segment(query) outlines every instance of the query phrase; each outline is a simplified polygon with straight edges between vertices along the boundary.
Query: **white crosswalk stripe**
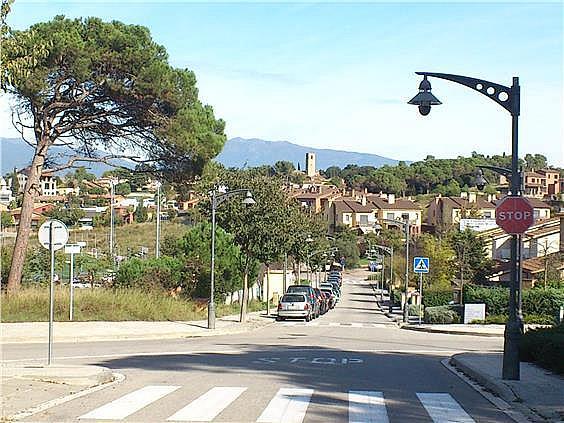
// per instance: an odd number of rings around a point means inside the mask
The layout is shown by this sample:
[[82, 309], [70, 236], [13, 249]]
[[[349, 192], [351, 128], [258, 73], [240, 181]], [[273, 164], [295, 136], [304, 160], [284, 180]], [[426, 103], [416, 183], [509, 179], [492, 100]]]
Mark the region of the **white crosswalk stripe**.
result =
[[349, 391], [348, 399], [349, 403], [348, 409], [349, 415], [349, 423], [388, 423], [389, 421], [384, 399], [382, 392], [368, 391]]
[[[129, 418], [135, 413], [160, 400], [164, 401], [164, 397], [181, 388], [180, 386], [158, 385], [149, 385], [124, 395], [81, 416], [77, 419], [108, 420], [118, 421]], [[165, 420], [172, 422], [213, 422], [249, 388], [234, 386], [223, 386], [212, 388], [187, 404]], [[266, 406], [256, 421], [258, 423], [302, 423], [305, 418], [314, 390], [297, 387], [280, 388]], [[348, 395], [348, 423], [390, 423], [384, 392], [371, 390], [349, 390]], [[422, 406], [420, 420], [426, 420], [425, 411], [434, 423], [474, 423], [473, 419], [449, 393], [420, 393], [416, 394]], [[253, 420], [257, 414], [249, 409], [252, 419], [241, 416], [240, 422]], [[346, 421], [346, 410], [341, 417]]]
[[244, 387], [214, 387], [204, 394], [183, 408], [167, 419], [170, 421], [190, 421], [207, 422], [211, 421], [244, 392], [248, 388]]
[[116, 400], [95, 409], [90, 412], [79, 417], [79, 419], [94, 419], [117, 420], [123, 419], [176, 390], [181, 386], [146, 386], [121, 397]]
[[447, 393], [416, 393], [419, 399], [434, 423], [474, 423], [474, 420], [471, 418], [451, 395]]
[[257, 423], [301, 423], [305, 416], [313, 391], [312, 389], [286, 388], [281, 388], [277, 393], [257, 420]]

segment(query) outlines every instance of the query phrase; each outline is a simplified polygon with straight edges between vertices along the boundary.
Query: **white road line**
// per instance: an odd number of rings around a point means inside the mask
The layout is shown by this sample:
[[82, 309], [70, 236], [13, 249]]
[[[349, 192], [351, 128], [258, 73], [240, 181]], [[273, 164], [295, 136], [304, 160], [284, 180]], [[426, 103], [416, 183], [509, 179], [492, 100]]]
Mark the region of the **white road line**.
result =
[[368, 391], [349, 391], [348, 398], [349, 403], [348, 407], [349, 417], [349, 423], [388, 423], [389, 421], [384, 399], [382, 392]]
[[354, 327], [359, 328], [364, 327], [363, 323], [351, 323], [351, 326]]
[[454, 399], [449, 393], [417, 393], [418, 398], [427, 411], [434, 423], [474, 423], [474, 421]]
[[214, 387], [204, 394], [168, 418], [167, 421], [190, 421], [207, 422], [211, 421], [244, 392], [248, 388], [244, 387]]
[[257, 420], [257, 423], [301, 423], [305, 416], [311, 397], [314, 389], [281, 388], [277, 393]]
[[341, 325], [340, 323], [336, 322], [329, 322], [328, 326], [331, 327], [337, 327]]
[[318, 321], [314, 322], [310, 322], [305, 325], [307, 326], [319, 326], [320, 324], [320, 322]]
[[79, 419], [99, 419], [116, 420], [123, 419], [176, 390], [181, 386], [160, 386], [150, 385], [142, 388], [125, 395], [90, 412], [79, 417]]

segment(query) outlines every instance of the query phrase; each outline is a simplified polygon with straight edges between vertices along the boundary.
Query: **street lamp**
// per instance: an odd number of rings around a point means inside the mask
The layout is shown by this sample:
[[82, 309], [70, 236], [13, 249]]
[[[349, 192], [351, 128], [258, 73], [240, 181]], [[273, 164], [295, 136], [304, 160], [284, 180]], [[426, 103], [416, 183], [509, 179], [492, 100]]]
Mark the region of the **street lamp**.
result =
[[[407, 103], [417, 105], [421, 114], [426, 116], [430, 111], [431, 105], [442, 104], [430, 93], [431, 87], [426, 77], [434, 77], [458, 83], [481, 93], [507, 110], [512, 115], [512, 135], [511, 168], [509, 174], [511, 178], [510, 187], [510, 196], [515, 197], [523, 196], [520, 190], [520, 178], [518, 166], [518, 118], [520, 114], [520, 89], [518, 77], [513, 77], [511, 87], [509, 87], [483, 80], [459, 75], [425, 72], [415, 72], [419, 75], [423, 75], [424, 79], [419, 86], [420, 92]], [[521, 286], [521, 264], [519, 258], [521, 243], [518, 235], [513, 234], [511, 240], [511, 275], [509, 305], [509, 317], [505, 327], [502, 378], [509, 380], [520, 380], [519, 344], [522, 334], [522, 322], [518, 312]], [[485, 180], [480, 180], [481, 185]]]
[[156, 239], [155, 254], [156, 258], [160, 258], [160, 228], [161, 212], [160, 208], [161, 204], [160, 193], [161, 184], [158, 180], [156, 183], [157, 191], [156, 217]]
[[404, 230], [406, 242], [406, 256], [405, 279], [405, 299], [403, 311], [403, 322], [408, 324], [409, 320], [408, 295], [409, 273], [409, 253], [410, 231], [409, 214], [402, 214], [404, 221], [381, 218], [377, 220], [390, 225], [395, 225], [400, 227]]
[[225, 201], [242, 194], [246, 197], [242, 200], [242, 204], [249, 206], [256, 203], [252, 196], [251, 191], [247, 189], [239, 189], [228, 192], [218, 194], [216, 188], [210, 192], [211, 198], [212, 223], [211, 246], [211, 261], [210, 284], [210, 300], [208, 306], [208, 329], [215, 329], [215, 314], [214, 291], [215, 263], [215, 246], [216, 208]]
[[[381, 245], [372, 245], [375, 247], [380, 249], [384, 251], [390, 255], [390, 284], [393, 284], [393, 261], [394, 253], [393, 246], [389, 247], [388, 247]], [[380, 292], [380, 301], [384, 300], [383, 299], [383, 285], [382, 288]], [[384, 269], [382, 269], [382, 274], [384, 273]], [[390, 291], [388, 288], [388, 292]]]

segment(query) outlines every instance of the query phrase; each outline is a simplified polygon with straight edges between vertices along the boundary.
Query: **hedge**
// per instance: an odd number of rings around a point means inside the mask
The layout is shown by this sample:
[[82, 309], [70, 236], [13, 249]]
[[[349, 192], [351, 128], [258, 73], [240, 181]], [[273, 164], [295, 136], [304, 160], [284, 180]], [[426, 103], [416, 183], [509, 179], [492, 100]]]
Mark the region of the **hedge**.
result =
[[424, 319], [425, 323], [438, 324], [445, 324], [460, 323], [460, 316], [456, 306], [437, 306], [433, 307], [426, 307], [424, 313]]
[[534, 330], [530, 330], [525, 333], [521, 339], [520, 346], [520, 357], [522, 361], [534, 362], [546, 368], [554, 371], [564, 376], [564, 322], [557, 326], [550, 328], [542, 328]]
[[[553, 318], [557, 315], [561, 306], [564, 306], [564, 289], [550, 288], [535, 288], [522, 290], [522, 310], [524, 314], [540, 316]], [[464, 289], [464, 303], [486, 303], [486, 315], [508, 315], [509, 288], [501, 287], [485, 287], [468, 284]]]
[[452, 302], [454, 298], [452, 289], [444, 289], [440, 290], [436, 289], [430, 289], [428, 290], [424, 290], [423, 295], [423, 302], [424, 306], [429, 307], [448, 305]]

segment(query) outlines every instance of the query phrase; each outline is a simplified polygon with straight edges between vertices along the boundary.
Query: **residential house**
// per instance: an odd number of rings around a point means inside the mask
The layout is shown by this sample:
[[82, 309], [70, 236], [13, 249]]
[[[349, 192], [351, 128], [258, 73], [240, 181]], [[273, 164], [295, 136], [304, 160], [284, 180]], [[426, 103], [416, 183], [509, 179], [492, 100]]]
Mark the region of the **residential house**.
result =
[[0, 204], [4, 204], [6, 205], [10, 203], [14, 198], [12, 194], [12, 191], [10, 187], [3, 177], [0, 176]]
[[407, 215], [410, 223], [411, 235], [417, 235], [421, 233], [422, 213], [421, 207], [409, 199], [396, 199], [394, 194], [381, 194], [379, 195], [368, 195], [367, 198], [368, 202], [372, 204], [375, 211], [376, 217], [378, 219], [397, 220], [404, 221]]
[[330, 204], [330, 202], [342, 196], [342, 192], [333, 185], [309, 184], [310, 185], [305, 185], [301, 188], [290, 191], [290, 196], [300, 203], [303, 207], [316, 214], [322, 212], [328, 208]]
[[[561, 177], [560, 179], [559, 171], [554, 169], [540, 169], [524, 172], [524, 196], [542, 199], [542, 198], [558, 196], [563, 190], [564, 185]], [[508, 179], [504, 176], [500, 176], [499, 182], [500, 184], [500, 190], [505, 193], [507, 192], [509, 185]]]
[[325, 216], [328, 222], [330, 231], [334, 231], [337, 226], [346, 226], [351, 228], [358, 227], [364, 232], [374, 231], [374, 227], [377, 222], [373, 204], [367, 202], [365, 195], [359, 200], [349, 197], [338, 198], [329, 202], [325, 212]]
[[[40, 203], [36, 203], [33, 207], [31, 227], [33, 228], [39, 226], [40, 221], [47, 219], [43, 214], [54, 209], [54, 204]], [[21, 207], [9, 211], [16, 226], [20, 224], [19, 223], [21, 216]]]
[[[44, 169], [41, 174], [40, 179], [40, 196], [53, 196], [57, 195], [57, 181], [54, 174], [54, 171], [49, 169]], [[23, 193], [26, 184], [30, 173], [31, 168], [29, 166], [16, 172], [19, 185], [19, 193]], [[10, 176], [8, 183], [11, 187], [12, 183], [12, 179]]]
[[446, 229], [459, 224], [461, 219], [471, 217], [475, 218], [494, 219], [496, 205], [493, 201], [496, 199], [490, 195], [486, 197], [479, 196], [476, 192], [471, 192], [467, 193], [463, 192], [460, 197], [443, 197], [439, 195], [432, 200], [428, 206], [427, 217], [427, 224], [435, 228], [442, 228]]

